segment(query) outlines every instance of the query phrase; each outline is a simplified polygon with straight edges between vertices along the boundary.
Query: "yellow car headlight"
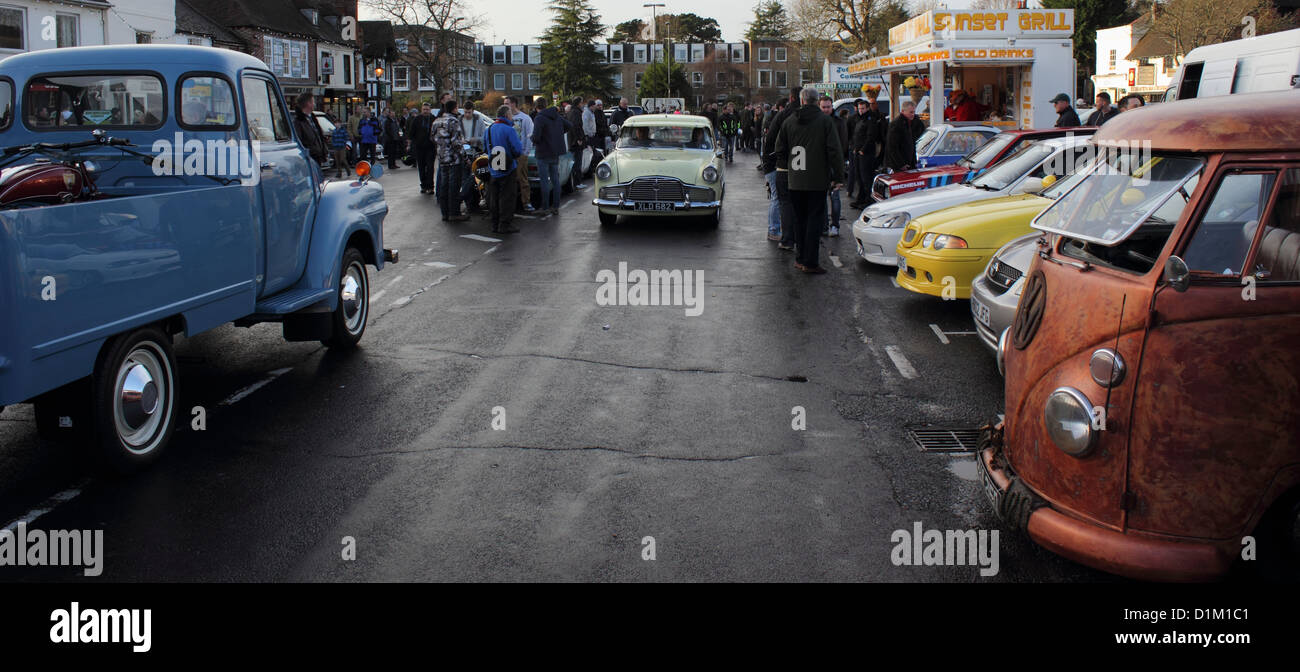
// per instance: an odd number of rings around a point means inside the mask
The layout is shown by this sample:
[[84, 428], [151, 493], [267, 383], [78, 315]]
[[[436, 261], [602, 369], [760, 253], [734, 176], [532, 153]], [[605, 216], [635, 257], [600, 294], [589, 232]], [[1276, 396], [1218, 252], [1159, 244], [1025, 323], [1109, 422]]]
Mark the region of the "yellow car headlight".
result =
[[[934, 238], [932, 245], [932, 249], [939, 250], [951, 248], [956, 249], [965, 249], [969, 247], [966, 241], [958, 236], [943, 234]], [[928, 234], [927, 238], [932, 234]]]

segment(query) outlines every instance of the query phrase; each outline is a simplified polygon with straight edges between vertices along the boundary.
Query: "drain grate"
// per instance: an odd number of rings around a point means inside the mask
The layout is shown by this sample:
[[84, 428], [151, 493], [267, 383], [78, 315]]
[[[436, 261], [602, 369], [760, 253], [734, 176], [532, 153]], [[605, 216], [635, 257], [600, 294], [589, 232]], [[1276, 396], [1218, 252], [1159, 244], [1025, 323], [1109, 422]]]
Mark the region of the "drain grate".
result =
[[979, 428], [961, 427], [922, 426], [906, 428], [908, 435], [922, 452], [972, 452], [976, 450], [980, 432]]

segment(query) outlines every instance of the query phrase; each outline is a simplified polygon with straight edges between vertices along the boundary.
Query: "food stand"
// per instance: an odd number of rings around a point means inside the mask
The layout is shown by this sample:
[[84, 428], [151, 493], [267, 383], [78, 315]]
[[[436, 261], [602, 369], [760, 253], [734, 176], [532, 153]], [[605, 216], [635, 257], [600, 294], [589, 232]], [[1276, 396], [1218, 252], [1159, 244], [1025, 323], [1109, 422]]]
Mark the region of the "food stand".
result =
[[[1056, 93], [1064, 92], [1074, 99], [1075, 67], [1072, 50], [1073, 10], [1024, 9], [1020, 10], [930, 10], [889, 30], [889, 55], [868, 58], [861, 54], [850, 60], [849, 73], [856, 75], [881, 75], [889, 78], [890, 109], [897, 110], [900, 95], [909, 95], [918, 102], [927, 94], [937, 101], [945, 101], [954, 89], [962, 89], [987, 109], [981, 123], [1006, 128], [1046, 128], [1054, 126], [1057, 115], [1049, 101]], [[944, 122], [944, 104], [935, 103], [922, 118], [932, 124]], [[942, 95], [934, 96], [930, 90], [919, 87], [907, 89], [902, 84], [910, 78], [913, 82], [928, 81], [936, 89], [942, 87]]]

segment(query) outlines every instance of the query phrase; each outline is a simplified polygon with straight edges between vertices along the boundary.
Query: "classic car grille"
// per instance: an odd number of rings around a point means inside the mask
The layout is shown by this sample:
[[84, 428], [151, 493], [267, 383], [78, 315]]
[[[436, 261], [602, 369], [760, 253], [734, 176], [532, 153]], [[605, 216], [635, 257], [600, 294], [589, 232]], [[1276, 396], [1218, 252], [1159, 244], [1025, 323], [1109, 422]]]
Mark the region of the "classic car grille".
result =
[[628, 190], [628, 199], [636, 201], [664, 201], [679, 202], [685, 200], [685, 189], [682, 181], [672, 178], [637, 178], [630, 183]]
[[996, 259], [988, 267], [986, 275], [989, 281], [1003, 292], [1008, 291], [1022, 275], [1019, 270]]

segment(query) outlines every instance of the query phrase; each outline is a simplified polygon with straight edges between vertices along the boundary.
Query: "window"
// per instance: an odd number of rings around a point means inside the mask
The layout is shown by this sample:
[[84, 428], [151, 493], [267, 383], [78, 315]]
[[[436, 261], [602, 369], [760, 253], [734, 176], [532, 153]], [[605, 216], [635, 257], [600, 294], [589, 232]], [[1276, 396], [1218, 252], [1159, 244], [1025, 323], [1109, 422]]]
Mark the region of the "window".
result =
[[758, 50], [758, 62], [768, 62], [770, 59], [770, 48], [766, 47], [760, 47]]
[[743, 72], [735, 72], [734, 77], [733, 84], [737, 87], [745, 87], [745, 76]]
[[810, 57], [811, 55], [809, 50], [805, 48], [800, 50], [800, 56], [801, 62], [806, 63], [810, 61]]
[[431, 75], [426, 72], [424, 68], [417, 68], [418, 86], [419, 90], [431, 90], [435, 89], [435, 85]]
[[775, 61], [780, 62], [785, 62], [787, 59], [787, 52], [786, 48], [782, 47], [776, 47], [775, 50]]
[[265, 142], [288, 141], [291, 137], [286, 116], [269, 81], [255, 77], [246, 77], [243, 82], [243, 94], [246, 108], [245, 112], [251, 136], [256, 140]]
[[306, 79], [310, 77], [308, 58], [308, 43], [304, 41], [283, 39], [269, 36], [263, 36], [263, 51], [262, 60], [267, 63], [273, 73], [280, 77]]
[[717, 45], [714, 50], [717, 62], [727, 62], [729, 59], [729, 48], [725, 45]]
[[989, 138], [987, 134], [975, 131], [950, 130], [944, 137], [936, 154], [959, 154], [964, 156], [982, 145]]
[[611, 63], [623, 63], [623, 45], [610, 45], [610, 54], [609, 59]]
[[774, 86], [780, 89], [784, 89], [788, 86], [787, 77], [787, 72], [783, 70], [778, 70], [774, 72]]
[[643, 72], [636, 72], [634, 75], [634, 84], [635, 88], [640, 89], [642, 82]]
[[136, 44], [148, 44], [152, 43], [152, 37], [153, 33], [145, 31], [136, 31]]
[[524, 46], [520, 45], [518, 46], [510, 46], [510, 63], [515, 64], [523, 64], [525, 61], [525, 50]]
[[542, 61], [542, 50], [540, 45], [533, 45], [528, 47], [528, 54], [527, 63], [535, 65], [540, 65]]
[[97, 126], [123, 128], [156, 128], [162, 124], [164, 117], [164, 94], [162, 81], [156, 77], [148, 75], [105, 74], [101, 75], [59, 75], [31, 78], [24, 97], [24, 108], [27, 125], [34, 128], [44, 128], [72, 126]]
[[[1190, 242], [1182, 255], [1190, 270], [1216, 275], [1240, 275], [1260, 220], [1271, 195], [1277, 175], [1274, 171], [1233, 171], [1223, 177]], [[1267, 226], [1265, 239], [1271, 236], [1276, 240], [1287, 237], [1285, 230], [1274, 234], [1276, 226]], [[1172, 228], [1176, 220], [1168, 223]]]
[[506, 63], [506, 47], [502, 46], [495, 46], [493, 49], [493, 64], [502, 64]]
[[694, 107], [698, 109], [698, 108], [702, 106], [702, 95], [694, 95]]
[[634, 47], [634, 63], [647, 63], [647, 47], [643, 44], [636, 44]]
[[57, 47], [73, 47], [79, 45], [79, 15], [71, 14], [56, 14]]
[[614, 90], [623, 90], [623, 74], [619, 72], [614, 73], [612, 78]]
[[0, 130], [5, 130], [11, 125], [13, 117], [13, 87], [11, 83], [6, 80], [0, 80]]
[[179, 124], [188, 127], [203, 126], [238, 127], [233, 90], [230, 84], [223, 78], [211, 76], [188, 76], [181, 81], [177, 103]]
[[727, 73], [723, 72], [716, 72], [716, 82], [719, 84], [726, 84], [728, 80]]
[[1162, 59], [1162, 72], [1168, 73], [1176, 68], [1173, 56], [1164, 56]]
[[1112, 48], [1109, 52], [1109, 64], [1108, 71], [1113, 73], [1116, 69], [1117, 51]]
[[745, 63], [744, 50], [744, 45], [732, 45], [732, 52], [731, 61], [735, 63]]
[[521, 90], [523, 87], [523, 73], [511, 73], [511, 88], [514, 90]]
[[25, 40], [25, 27], [26, 23], [24, 10], [18, 8], [0, 7], [0, 49], [22, 50], [26, 49]]
[[405, 54], [409, 49], [409, 42], [407, 38], [396, 38], [395, 43], [397, 50]]
[[691, 80], [692, 86], [702, 86], [704, 83], [704, 74], [701, 72], [691, 72]]
[[343, 65], [343, 70], [344, 84], [350, 86], [352, 83], [353, 66], [352, 68], [352, 58], [350, 54], [344, 54], [342, 59]]
[[758, 70], [758, 88], [768, 88], [772, 86], [771, 77], [772, 71], [768, 70]]
[[399, 90], [409, 90], [410, 86], [409, 77], [409, 67], [405, 65], [399, 65], [393, 67], [393, 88]]
[[495, 73], [493, 76], [493, 89], [497, 91], [504, 91], [506, 84], [505, 73]]
[[187, 37], [187, 44], [193, 46], [204, 46], [204, 39], [199, 37]]
[[799, 85], [802, 86], [808, 83], [813, 81], [813, 76], [811, 70], [802, 70], [802, 68], [799, 72]]
[[540, 75], [537, 73], [528, 73], [528, 90], [536, 91], [541, 88], [540, 81]]
[[703, 61], [705, 57], [704, 53], [705, 49], [703, 44], [692, 44], [690, 47], [690, 60], [693, 62]]
[[688, 46], [685, 44], [674, 44], [673, 59], [679, 62], [686, 62], [688, 59]]
[[654, 62], [663, 62], [665, 57], [664, 49], [664, 45], [660, 44], [654, 44], [652, 52], [653, 56], [652, 57]]
[[1254, 273], [1259, 280], [1300, 282], [1300, 168], [1290, 168], [1284, 172], [1281, 186], [1255, 257]]

